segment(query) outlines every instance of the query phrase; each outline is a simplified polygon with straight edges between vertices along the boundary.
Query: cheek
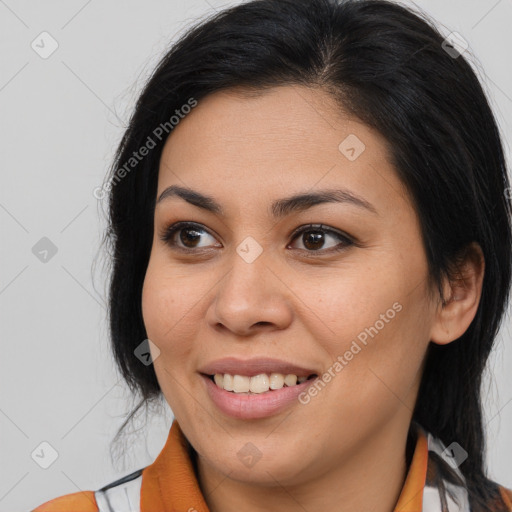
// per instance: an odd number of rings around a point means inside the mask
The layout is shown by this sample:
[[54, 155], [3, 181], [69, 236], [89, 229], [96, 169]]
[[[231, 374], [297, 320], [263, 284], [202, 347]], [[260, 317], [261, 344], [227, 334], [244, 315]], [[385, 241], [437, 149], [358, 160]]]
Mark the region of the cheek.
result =
[[162, 285], [162, 276], [150, 264], [146, 273], [142, 293], [142, 310], [143, 318], [147, 333], [149, 338], [161, 339], [163, 333], [172, 326], [172, 315], [175, 310], [174, 307], [176, 302], [172, 293], [172, 288]]
[[385, 338], [387, 333], [391, 330], [390, 325], [400, 323], [402, 312], [397, 311], [405, 309], [401, 302], [403, 296], [400, 292], [399, 283], [391, 277], [390, 272], [385, 276], [379, 275], [380, 269], [365, 268], [348, 271], [341, 276], [332, 275], [329, 283], [325, 282], [324, 289], [313, 292], [316, 297], [317, 322], [329, 327], [330, 332], [329, 336], [331, 348], [330, 353], [334, 357], [348, 349], [351, 341], [358, 338], [364, 343], [365, 339], [372, 340], [369, 330], [379, 339]]
[[144, 282], [142, 293], [142, 314], [147, 336], [159, 349], [159, 355], [154, 360], [154, 370], [162, 392], [173, 412], [183, 410], [187, 399], [183, 394], [183, 385], [192, 360], [191, 353], [191, 347], [185, 332], [187, 325], [187, 313], [191, 306], [187, 304], [183, 293], [176, 284], [176, 280], [171, 278], [170, 273], [165, 271], [165, 266], [156, 264], [155, 259], [149, 263]]
[[396, 309], [388, 309], [388, 297], [382, 303], [382, 307], [371, 311], [368, 324], [362, 328], [358, 326], [345, 341], [343, 356], [343, 368], [339, 373], [340, 377], [333, 398], [335, 403], [345, 403], [345, 411], [341, 410], [337, 413], [344, 420], [347, 414], [357, 411], [362, 421], [371, 423], [376, 418], [390, 417], [398, 411], [406, 413], [413, 410], [417, 390], [421, 377], [421, 365], [428, 343], [428, 331], [426, 323], [421, 319], [422, 309], [418, 303], [405, 296], [394, 302]]
[[187, 313], [191, 308], [187, 301], [187, 295], [180, 289], [179, 282], [166, 271], [164, 266], [156, 264], [154, 260], [149, 263], [144, 282], [142, 293], [142, 314], [148, 338], [158, 346], [163, 360], [173, 360], [187, 344], [179, 342], [186, 339], [186, 334], [183, 332], [187, 325]]
[[355, 272], [322, 295], [321, 303], [328, 304], [322, 316], [330, 321], [329, 326], [333, 332], [324, 340], [324, 346], [330, 357], [333, 365], [339, 363], [330, 371], [335, 374], [336, 400], [345, 400], [350, 404], [355, 395], [354, 407], [361, 403], [373, 403], [377, 407], [381, 404], [388, 404], [388, 399], [397, 400], [394, 396], [405, 397], [417, 382], [422, 359], [429, 342], [430, 313], [427, 292], [420, 278], [427, 270], [420, 264], [410, 265], [408, 269], [389, 264], [374, 268], [367, 267], [364, 272]]

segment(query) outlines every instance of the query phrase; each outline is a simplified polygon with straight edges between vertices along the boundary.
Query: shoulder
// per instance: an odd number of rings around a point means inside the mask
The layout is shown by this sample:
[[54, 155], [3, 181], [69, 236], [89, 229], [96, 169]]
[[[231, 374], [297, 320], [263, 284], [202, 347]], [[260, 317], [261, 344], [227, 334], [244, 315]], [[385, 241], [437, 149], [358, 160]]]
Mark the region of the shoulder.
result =
[[506, 510], [508, 511], [512, 511], [512, 489], [509, 489], [502, 486], [498, 486], [503, 503], [507, 506]]
[[95, 495], [94, 491], [84, 491], [80, 492], [69, 494], [53, 499], [42, 504], [33, 510], [32, 512], [70, 512], [71, 510], [74, 512], [98, 512], [98, 507], [95, 499]]

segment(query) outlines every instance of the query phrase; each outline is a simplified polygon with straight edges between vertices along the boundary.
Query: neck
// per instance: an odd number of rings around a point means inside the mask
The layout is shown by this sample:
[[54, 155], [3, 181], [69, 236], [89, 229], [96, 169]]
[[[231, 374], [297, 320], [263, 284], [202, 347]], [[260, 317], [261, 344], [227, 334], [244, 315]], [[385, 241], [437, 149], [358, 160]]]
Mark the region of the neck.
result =
[[299, 510], [321, 510], [343, 512], [358, 510], [371, 510], [375, 512], [393, 512], [403, 486], [414, 448], [415, 436], [408, 435], [409, 425], [402, 426], [403, 420], [400, 426], [393, 422], [380, 429], [369, 439], [365, 439], [353, 454], [345, 458], [344, 463], [338, 463], [321, 474], [307, 480], [307, 484], [293, 485], [283, 485], [274, 479], [274, 484], [263, 486], [236, 480], [218, 470], [201, 457], [196, 458], [196, 471], [199, 484], [211, 512], [260, 512], [264, 510], [277, 509], [281, 512], [295, 512]]

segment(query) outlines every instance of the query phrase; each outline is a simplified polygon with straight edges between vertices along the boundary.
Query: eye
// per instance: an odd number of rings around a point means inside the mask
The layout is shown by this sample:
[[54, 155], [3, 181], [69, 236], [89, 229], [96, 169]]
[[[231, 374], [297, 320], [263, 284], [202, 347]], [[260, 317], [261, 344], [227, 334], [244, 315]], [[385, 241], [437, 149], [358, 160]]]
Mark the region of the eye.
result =
[[[175, 249], [185, 251], [190, 251], [198, 248], [200, 249], [205, 248], [195, 245], [205, 233], [213, 239], [215, 238], [206, 230], [198, 224], [187, 222], [179, 222], [166, 228], [160, 235], [160, 239]], [[176, 234], [180, 234], [178, 243], [176, 240]]]
[[[310, 252], [336, 252], [346, 249], [349, 245], [354, 245], [354, 241], [348, 236], [343, 233], [333, 229], [324, 227], [322, 224], [311, 224], [306, 226], [301, 227], [293, 233], [293, 239], [300, 239], [305, 248], [306, 249], [300, 249]], [[329, 237], [337, 239], [339, 242], [330, 247], [325, 248], [326, 240]]]
[[[321, 224], [310, 224], [299, 228], [291, 235], [293, 240], [301, 238], [304, 248], [299, 250], [311, 253], [314, 252], [338, 252], [356, 243], [347, 235], [334, 229], [325, 227]], [[164, 229], [160, 234], [160, 239], [174, 249], [186, 252], [193, 252], [197, 249], [206, 249], [209, 245], [201, 246], [197, 244], [205, 234], [215, 240], [215, 238], [205, 228], [198, 224], [191, 222], [179, 222]], [[330, 247], [325, 248], [326, 240], [330, 237], [338, 240], [338, 243]], [[216, 244], [217, 247], [223, 247], [219, 244]]]

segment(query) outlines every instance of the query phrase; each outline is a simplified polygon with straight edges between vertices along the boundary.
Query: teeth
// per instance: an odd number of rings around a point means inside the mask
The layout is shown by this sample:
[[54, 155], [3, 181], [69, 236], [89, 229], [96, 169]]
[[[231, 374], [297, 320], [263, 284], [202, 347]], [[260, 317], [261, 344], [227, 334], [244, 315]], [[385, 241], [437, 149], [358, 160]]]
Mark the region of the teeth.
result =
[[279, 373], [271, 373], [270, 376], [267, 374], [260, 374], [252, 377], [239, 375], [221, 374], [214, 374], [214, 380], [217, 386], [227, 391], [231, 391], [237, 393], [263, 393], [268, 391], [281, 389], [285, 386], [290, 387], [308, 380], [305, 376], [298, 377], [293, 374], [284, 375]]
[[269, 379], [268, 375], [264, 374], [253, 376], [250, 379], [250, 391], [253, 393], [261, 393], [265, 392], [269, 390]]
[[270, 376], [270, 388], [273, 389], [280, 389], [283, 387], [284, 383], [284, 375], [279, 373], [271, 373]]
[[234, 375], [233, 378], [233, 391], [237, 393], [245, 392], [249, 392], [250, 388], [251, 380], [253, 380], [246, 376]]
[[225, 390], [230, 391], [234, 391], [233, 382], [233, 376], [228, 374], [224, 374], [223, 382], [223, 386]]
[[224, 376], [223, 374], [215, 374], [214, 376], [214, 380], [218, 387], [219, 387], [223, 388]]
[[297, 381], [297, 376], [292, 374], [289, 374], [285, 376], [284, 380], [284, 384], [287, 386], [292, 386], [296, 385]]

